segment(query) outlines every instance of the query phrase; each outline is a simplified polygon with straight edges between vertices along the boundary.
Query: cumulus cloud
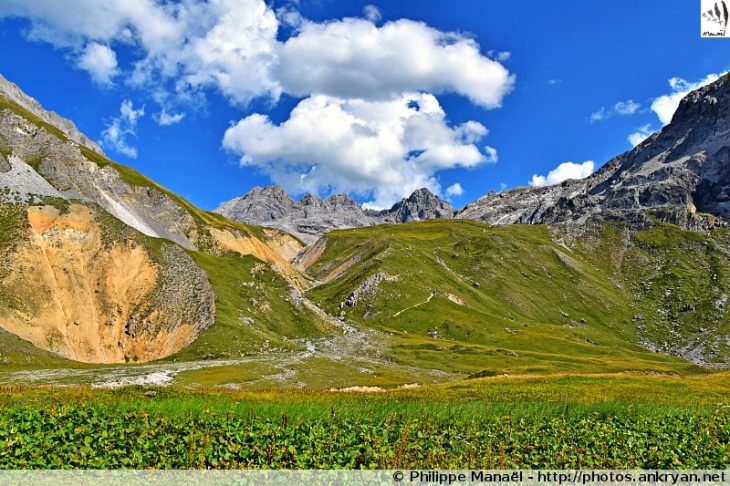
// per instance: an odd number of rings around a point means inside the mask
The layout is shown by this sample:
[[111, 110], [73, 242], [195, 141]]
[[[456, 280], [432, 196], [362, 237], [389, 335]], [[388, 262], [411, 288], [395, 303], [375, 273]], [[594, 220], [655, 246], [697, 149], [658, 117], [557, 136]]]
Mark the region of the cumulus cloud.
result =
[[715, 81], [721, 77], [724, 73], [719, 74], [711, 73], [704, 78], [696, 82], [690, 82], [678, 77], [674, 77], [669, 80], [669, 84], [671, 88], [671, 92], [667, 94], [660, 96], [652, 101], [651, 109], [657, 116], [663, 125], [670, 123], [672, 118], [682, 99], [690, 92]]
[[488, 57], [497, 61], [502, 62], [508, 61], [511, 57], [511, 52], [507, 51], [488, 50], [487, 55]]
[[[452, 126], [433, 94], [455, 93], [486, 109], [499, 108], [516, 79], [501, 63], [510, 58], [509, 52], [484, 51], [473, 37], [459, 32], [442, 32], [422, 22], [403, 19], [381, 23], [379, 10], [370, 4], [363, 11], [364, 18], [348, 18], [319, 22], [307, 20], [290, 5], [274, 10], [273, 3], [262, 0], [185, 0], [178, 2], [155, 0], [82, 0], [50, 1], [5, 0], [0, 3], [0, 17], [15, 16], [29, 19], [28, 38], [61, 47], [77, 67], [87, 70], [96, 83], [107, 84], [123, 76], [126, 83], [146, 92], [162, 107], [152, 118], [162, 126], [179, 122], [185, 114], [162, 109], [171, 106], [198, 106], [211, 88], [220, 92], [233, 104], [246, 108], [254, 98], [275, 103], [283, 93], [303, 98], [286, 122], [276, 125], [263, 115], [249, 115], [225, 133], [224, 146], [241, 154], [243, 164], [257, 166], [294, 192], [335, 189], [372, 195], [372, 206], [384, 207], [424, 185], [438, 193], [437, 172], [446, 168], [496, 162], [496, 148], [476, 146], [487, 130], [476, 121]], [[133, 158], [137, 150], [127, 141], [136, 134], [136, 121], [144, 112], [124, 103], [121, 115], [110, 122], [102, 135], [104, 145]], [[114, 49], [137, 56], [130, 63]]]
[[473, 39], [457, 33], [444, 33], [419, 22], [404, 19], [385, 23], [381, 28], [364, 19], [348, 18], [342, 20], [320, 23], [305, 23], [299, 34], [287, 40], [280, 48], [277, 76], [284, 90], [299, 97], [315, 93], [344, 98], [361, 98], [371, 100], [393, 99], [408, 91], [426, 91], [432, 93], [452, 92], [461, 94], [484, 108], [500, 107], [504, 97], [512, 88], [515, 79], [502, 64], [481, 54], [478, 45]]
[[366, 19], [373, 23], [378, 23], [381, 19], [381, 14], [378, 8], [375, 5], [369, 4], [363, 8], [363, 13]]
[[112, 82], [112, 78], [118, 74], [117, 66], [118, 66], [116, 54], [109, 46], [91, 41], [83, 50], [78, 57], [76, 64], [77, 67], [88, 72], [94, 82], [101, 85], [110, 85]]
[[582, 179], [593, 173], [594, 167], [594, 161], [589, 160], [582, 163], [564, 162], [559, 165], [545, 176], [534, 174], [529, 184], [532, 186], [544, 186], [556, 184], [571, 179]]
[[110, 121], [102, 132], [102, 138], [101, 143], [104, 147], [112, 149], [130, 158], [136, 158], [138, 154], [136, 148], [129, 143], [129, 138], [136, 137], [136, 132], [138, 119], [144, 116], [144, 107], [135, 109], [131, 100], [124, 100], [121, 105], [119, 115]]
[[168, 126], [176, 124], [183, 120], [185, 113], [169, 113], [164, 107], [160, 112], [154, 115], [155, 121], [161, 126]]
[[595, 122], [605, 120], [616, 115], [623, 116], [627, 116], [632, 115], [638, 111], [641, 105], [633, 100], [628, 100], [626, 101], [620, 101], [608, 108], [602, 107], [597, 111], [591, 114], [590, 119], [591, 122]]
[[253, 114], [243, 119], [226, 131], [223, 142], [224, 148], [241, 155], [241, 165], [257, 167], [293, 192], [350, 192], [373, 198], [366, 206], [373, 208], [387, 208], [402, 197], [421, 187], [426, 187], [438, 194], [441, 190], [434, 176], [437, 171], [455, 167], [472, 167], [489, 162], [491, 156], [483, 154], [475, 144], [487, 134], [487, 128], [473, 120], [456, 126], [449, 125], [443, 110], [434, 96], [426, 93], [409, 93], [394, 100], [376, 101], [336, 98], [323, 95], [315, 95], [300, 102], [291, 112], [289, 119], [277, 126], [265, 115]]
[[464, 191], [460, 183], [457, 182], [448, 187], [445, 192], [446, 195], [452, 197], [456, 196], [456, 197], [460, 196], [464, 194]]
[[[91, 65], [93, 59], [117, 59], [110, 45], [116, 43], [131, 46], [142, 55], [129, 69], [128, 81], [141, 86], [158, 87], [163, 83], [169, 83], [168, 89], [185, 93], [206, 87], [217, 88], [234, 102], [246, 105], [253, 97], [268, 96], [276, 100], [281, 92], [278, 83], [270, 78], [271, 67], [276, 61], [276, 37], [279, 25], [275, 13], [261, 0], [191, 0], [177, 3], [148, 0], [68, 0], [64, 2], [9, 0], [0, 3], [0, 16], [18, 16], [30, 19], [29, 38], [69, 49], [78, 66]], [[93, 77], [102, 71], [87, 69]], [[82, 48], [87, 44], [94, 47], [92, 51]]]
[[653, 132], [653, 130], [650, 124], [647, 124], [637, 128], [637, 131], [631, 134], [627, 137], [630, 144], [635, 147], [641, 143], [649, 137]]
[[[498, 61], [509, 56], [498, 52], [496, 60], [482, 54], [475, 40], [461, 33], [442, 32], [423, 23], [404, 19], [377, 26], [372, 22], [380, 13], [371, 5], [365, 8], [366, 18], [348, 18], [320, 23], [308, 21], [290, 9], [279, 10], [279, 15], [263, 0], [189, 0], [182, 2], [158, 2], [151, 0], [69, 0], [64, 2], [7, 0], [0, 4], [0, 16], [20, 16], [30, 19], [29, 37], [69, 49], [77, 64], [91, 62], [90, 55], [96, 54], [97, 62], [103, 53], [109, 69], [116, 56], [110, 46], [114, 44], [133, 46], [142, 56], [132, 64], [128, 81], [140, 86], [157, 87], [164, 84], [169, 91], [186, 94], [209, 87], [217, 88], [233, 102], [245, 106], [255, 97], [268, 97], [276, 101], [283, 91], [296, 96], [319, 94], [348, 98], [393, 99], [408, 91], [455, 92], [486, 108], [497, 108], [514, 83], [514, 77]], [[296, 27], [294, 34], [284, 42], [276, 40], [281, 23]], [[84, 50], [85, 45], [94, 45], [93, 52]], [[103, 75], [104, 71], [91, 71], [93, 76]]]

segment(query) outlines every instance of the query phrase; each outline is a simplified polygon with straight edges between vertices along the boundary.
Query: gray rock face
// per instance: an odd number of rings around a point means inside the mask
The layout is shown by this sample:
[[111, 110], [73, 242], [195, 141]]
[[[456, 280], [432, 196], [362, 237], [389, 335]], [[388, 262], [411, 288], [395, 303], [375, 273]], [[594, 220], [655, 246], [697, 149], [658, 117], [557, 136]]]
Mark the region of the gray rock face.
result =
[[74, 123], [67, 119], [60, 116], [54, 112], [50, 112], [44, 109], [36, 100], [25, 93], [16, 85], [0, 75], [0, 96], [4, 97], [20, 105], [42, 120], [58, 128], [71, 140], [79, 144], [84, 145], [98, 153], [103, 154], [101, 147], [78, 130]]
[[421, 189], [397, 203], [391, 209], [380, 211], [365, 210], [347, 195], [332, 195], [325, 199], [309, 194], [297, 201], [288, 196], [281, 186], [255, 187], [244, 196], [225, 203], [214, 211], [233, 220], [247, 223], [277, 228], [293, 234], [306, 243], [311, 243], [330, 230], [368, 226], [386, 223], [400, 223], [417, 220], [453, 217], [454, 211], [448, 202], [441, 200], [427, 189]]
[[0, 160], [0, 169], [3, 161], [9, 169], [5, 171], [0, 170], [0, 203], [22, 204], [33, 203], [37, 196], [44, 197], [63, 197], [63, 195], [50, 184], [27, 164], [17, 157], [11, 156], [8, 161], [4, 159]]
[[415, 221], [433, 219], [449, 219], [453, 218], [455, 211], [448, 201], [442, 200], [425, 188], [416, 191], [406, 198], [395, 204], [391, 209], [381, 213], [384, 218], [384, 222], [405, 223], [411, 221]]
[[1, 153], [0, 155], [0, 173], [5, 173], [10, 171], [11, 167], [9, 163], [5, 157]]
[[379, 223], [378, 219], [366, 215], [360, 206], [347, 195], [334, 195], [324, 199], [308, 194], [298, 201], [291, 198], [281, 186], [255, 187], [244, 196], [228, 201], [215, 210], [219, 214], [241, 222], [277, 228], [288, 232], [308, 243], [315, 241], [321, 235], [334, 229], [368, 226]]
[[648, 223], [649, 217], [691, 228], [702, 228], [730, 223], [730, 76], [726, 75], [714, 83], [688, 94], [681, 102], [671, 123], [630, 151], [616, 157], [608, 162], [594, 174], [583, 180], [571, 180], [549, 187], [522, 187], [499, 193], [491, 193], [464, 208], [456, 217], [481, 220], [491, 224], [529, 223], [550, 223], [583, 224], [587, 219], [600, 216], [609, 219], [621, 219], [639, 228]]
[[[118, 219], [148, 236], [166, 238], [188, 248], [194, 246], [187, 236], [194, 227], [194, 220], [186, 210], [163, 193], [153, 187], [134, 186], [126, 183], [121, 174], [111, 166], [102, 166], [85, 158], [76, 142], [63, 140], [41, 126], [8, 109], [0, 109], [0, 148], [11, 154], [0, 163], [0, 169], [10, 166], [10, 170], [0, 171], [0, 198], [9, 202], [33, 203], [33, 195], [62, 197], [96, 203]], [[42, 109], [39, 105], [34, 107], [33, 114], [41, 118]], [[46, 118], [52, 119], [58, 115], [46, 113]], [[0, 89], [0, 98], [6, 95]], [[24, 98], [16, 93], [16, 98]]]

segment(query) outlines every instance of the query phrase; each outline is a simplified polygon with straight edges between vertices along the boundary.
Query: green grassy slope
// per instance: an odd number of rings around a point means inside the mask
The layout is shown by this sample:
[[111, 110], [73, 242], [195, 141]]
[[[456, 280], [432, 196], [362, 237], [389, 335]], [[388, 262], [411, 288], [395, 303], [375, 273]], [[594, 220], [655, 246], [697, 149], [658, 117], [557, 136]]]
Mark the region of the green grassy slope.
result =
[[231, 358], [262, 351], [300, 349], [303, 345], [293, 340], [311, 337], [320, 337], [331, 333], [332, 329], [302, 305], [298, 305], [287, 282], [278, 274], [253, 257], [233, 254], [214, 256], [199, 252], [189, 252], [196, 263], [206, 271], [216, 296], [216, 321], [194, 343], [174, 356], [175, 359]]
[[[658, 252], [665, 261], [673, 261], [683, 245], [693, 247], [695, 239], [714, 241], [722, 234], [704, 235], [663, 227], [635, 234], [628, 249], [624, 249], [618, 230], [610, 226], [600, 227], [601, 237], [585, 239], [570, 248], [562, 244], [543, 226], [490, 227], [473, 221], [430, 221], [411, 224], [330, 232], [325, 252], [308, 271], [316, 278], [330, 281], [310, 291], [309, 295], [331, 313], [340, 313], [362, 326], [372, 327], [393, 334], [392, 357], [405, 363], [485, 376], [507, 373], [600, 372], [638, 370], [664, 372], [693, 370], [692, 366], [679, 359], [648, 351], [637, 344], [661, 335], [665, 319], [656, 318], [650, 333], [637, 324], [636, 313], [665, 316], [656, 293], [664, 281], [658, 278], [647, 295], [637, 293], [636, 286], [650, 274], [647, 258]], [[703, 296], [686, 319], [688, 328], [708, 314], [700, 311], [723, 290], [707, 293], [705, 287], [711, 276], [703, 278], [703, 266], [680, 282], [688, 295]], [[719, 275], [730, 267], [717, 251], [694, 252], [686, 250], [682, 262], [671, 265], [662, 276], [674, 282], [691, 262], [704, 261]], [[397, 277], [397, 281], [381, 281], [377, 292], [362, 297], [356, 306], [339, 308], [341, 303], [370, 276], [378, 273]], [[669, 232], [676, 241], [651, 249], [661, 231]], [[692, 335], [685, 332], [680, 340], [688, 340]]]
[[[149, 188], [165, 195], [191, 215], [195, 223], [196, 237], [199, 252], [191, 252], [192, 256], [207, 273], [217, 295], [218, 310], [215, 323], [194, 346], [184, 352], [183, 359], [222, 357], [235, 357], [267, 347], [281, 349], [300, 348], [300, 344], [289, 342], [293, 339], [322, 335], [330, 331], [312, 312], [302, 308], [289, 298], [289, 285], [267, 265], [253, 273], [252, 269], [262, 263], [252, 257], [240, 258], [221, 249], [209, 232], [212, 228], [229, 231], [240, 236], [259, 238], [264, 244], [268, 238], [264, 228], [235, 222], [217, 214], [199, 209], [186, 200], [131, 168], [117, 163], [87, 147], [78, 146], [82, 156], [97, 165], [114, 169], [129, 186]], [[25, 208], [19, 205], [0, 205], [0, 258], [11, 253], [12, 248], [27, 227]], [[132, 236], [155, 256], [164, 241], [139, 235], [99, 208], [95, 208], [102, 227], [104, 240], [110, 243], [123, 240]], [[45, 122], [18, 104], [0, 96], [0, 110], [9, 110], [46, 131], [63, 142], [68, 142], [68, 137], [56, 127]], [[20, 342], [5, 339], [0, 349], [20, 356], [26, 348]], [[31, 353], [33, 364], [55, 366], [58, 360], [50, 359], [38, 349], [39, 353]], [[0, 305], [9, 305], [15, 297], [10, 295], [0, 285]], [[43, 202], [64, 209], [69, 203], [63, 199], [45, 198]], [[9, 142], [0, 138], [0, 153], [7, 155], [13, 152]], [[42, 158], [28, 162], [42, 175]], [[0, 276], [13, 269], [6, 266], [0, 269]]]

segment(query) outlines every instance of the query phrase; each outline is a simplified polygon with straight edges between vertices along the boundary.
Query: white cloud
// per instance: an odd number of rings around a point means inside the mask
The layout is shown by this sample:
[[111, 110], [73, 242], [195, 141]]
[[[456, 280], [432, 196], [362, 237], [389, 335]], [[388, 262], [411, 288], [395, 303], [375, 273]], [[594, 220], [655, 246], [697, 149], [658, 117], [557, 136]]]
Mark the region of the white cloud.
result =
[[458, 33], [444, 33], [419, 22], [404, 19], [386, 23], [381, 28], [364, 19], [347, 18], [324, 23], [305, 23], [298, 35], [287, 40], [279, 50], [278, 78], [284, 90], [298, 96], [322, 94], [344, 98], [361, 98], [369, 100], [395, 99], [403, 92], [424, 91], [435, 93], [454, 92], [463, 95], [484, 108], [500, 107], [503, 98], [512, 88], [515, 78], [500, 63], [482, 55], [476, 41]]
[[605, 120], [616, 115], [623, 116], [627, 116], [632, 115], [638, 111], [641, 105], [633, 100], [629, 100], [625, 101], [620, 101], [616, 103], [610, 108], [602, 107], [597, 111], [591, 114], [590, 119], [591, 122], [595, 122]]
[[472, 167], [487, 163], [493, 155], [483, 155], [475, 144], [488, 132], [484, 126], [474, 121], [455, 126], [449, 126], [443, 110], [434, 96], [426, 93], [411, 93], [389, 101], [374, 101], [335, 98], [323, 95], [315, 95], [300, 102], [292, 111], [288, 120], [276, 126], [265, 115], [253, 114], [243, 119], [226, 131], [223, 142], [224, 148], [241, 155], [241, 165], [258, 167], [292, 192], [350, 192], [373, 198], [366, 206], [373, 208], [385, 208], [421, 187], [427, 187], [437, 194], [441, 190], [434, 176], [439, 170], [456, 167]]
[[101, 144], [105, 147], [112, 149], [131, 158], [137, 158], [137, 149], [129, 143], [128, 138], [136, 136], [136, 132], [138, 119], [144, 116], [144, 107], [135, 109], [131, 100], [124, 100], [120, 107], [120, 113], [118, 117], [112, 119], [106, 126], [102, 133], [102, 137]]
[[303, 24], [305, 20], [301, 14], [298, 10], [286, 7], [281, 7], [276, 10], [277, 18], [282, 25], [287, 26], [293, 29], [297, 29]]
[[[75, 63], [89, 63], [84, 45], [106, 46], [107, 68], [111, 65], [111, 44], [117, 43], [131, 46], [142, 56], [126, 69], [129, 83], [153, 89], [163, 88], [184, 98], [203, 89], [216, 88], [233, 102], [244, 106], [256, 97], [268, 97], [276, 102], [283, 91], [299, 97], [321, 94], [346, 98], [397, 99], [403, 92], [422, 91], [434, 93], [456, 92], [485, 108], [499, 107], [514, 83], [514, 78], [500, 62], [482, 54], [476, 41], [464, 34], [439, 31], [423, 23], [404, 19], [376, 26], [372, 21], [378, 9], [366, 7], [365, 13], [372, 20], [348, 18], [320, 23], [308, 21], [290, 9], [277, 13], [263, 0], [188, 0], [180, 2], [161, 2], [153, 0], [83, 0], [49, 1], [6, 0], [0, 3], [0, 16], [20, 16], [30, 20], [29, 37], [68, 49]], [[297, 28], [295, 34], [283, 43], [276, 40], [281, 22]], [[497, 53], [496, 58], [506, 59], [508, 53]], [[104, 79], [102, 70], [91, 74]]]
[[637, 131], [631, 134], [627, 137], [630, 144], [635, 147], [641, 143], [649, 137], [653, 132], [653, 130], [650, 124], [647, 124], [637, 128]]
[[376, 23], [382, 19], [381, 14], [378, 8], [375, 5], [369, 4], [363, 8], [363, 13], [366, 19], [373, 23]]
[[726, 73], [719, 74], [711, 73], [704, 78], [696, 82], [690, 82], [678, 77], [673, 77], [668, 81], [672, 91], [653, 100], [651, 107], [652, 111], [656, 114], [663, 125], [667, 125], [671, 120], [682, 99], [690, 92], [715, 81]]
[[76, 64], [87, 63], [89, 54], [81, 48], [85, 45], [108, 45], [114, 42], [131, 46], [142, 55], [129, 70], [128, 82], [158, 90], [161, 84], [171, 91], [189, 97], [189, 92], [208, 87], [215, 87], [237, 104], [246, 104], [254, 97], [267, 96], [277, 100], [281, 88], [270, 76], [272, 66], [276, 61], [276, 37], [279, 25], [275, 13], [261, 0], [189, 0], [175, 3], [150, 0], [67, 0], [63, 2], [45, 1], [8, 0], [0, 3], [0, 16], [18, 16], [27, 18], [32, 22], [28, 33], [29, 39], [48, 42], [55, 46], [68, 49]]
[[632, 100], [628, 100], [626, 101], [621, 101], [617, 102], [614, 106], [614, 110], [617, 114], [626, 116], [627, 115], [631, 115], [635, 113], [640, 108], [640, 104]]
[[544, 186], [557, 184], [570, 179], [582, 179], [593, 173], [594, 167], [594, 161], [589, 160], [582, 163], [566, 162], [562, 163], [552, 170], [545, 176], [534, 174], [529, 184], [532, 186]]
[[160, 112], [154, 115], [155, 121], [161, 126], [168, 126], [176, 124], [180, 122], [185, 117], [185, 113], [168, 113], [164, 107]]
[[507, 51], [488, 50], [487, 55], [488, 57], [495, 60], [499, 62], [503, 62], [508, 61], [511, 57], [511, 52]]
[[77, 59], [76, 66], [88, 72], [94, 82], [101, 85], [110, 85], [112, 82], [112, 78], [118, 74], [117, 66], [118, 66], [116, 54], [109, 46], [91, 41], [83, 50]]
[[[88, 71], [95, 81], [103, 84], [122, 77], [136, 89], [145, 90], [161, 108], [153, 117], [161, 126], [181, 121], [183, 113], [165, 111], [164, 107], [199, 106], [210, 88], [221, 92], [233, 105], [246, 106], [256, 97], [276, 103], [283, 92], [303, 98], [288, 120], [278, 126], [262, 115], [251, 115], [226, 132], [224, 145], [241, 153], [244, 163], [260, 167], [291, 190], [327, 190], [330, 186], [372, 195], [372, 204], [383, 207], [422, 186], [440, 190], [434, 174], [445, 168], [496, 162], [497, 150], [476, 145], [487, 130], [476, 121], [451, 126], [433, 94], [456, 93], [487, 109], [500, 107], [516, 79], [501, 63], [509, 58], [509, 52], [492, 51], [485, 55], [474, 38], [459, 32], [442, 32], [421, 22], [403, 19], [376, 25], [380, 14], [374, 6], [365, 7], [362, 18], [347, 18], [317, 23], [303, 18], [290, 6], [276, 10], [265, 0], [64, 0], [4, 0], [0, 2], [0, 17], [15, 16], [29, 19], [28, 37], [63, 49], [75, 65]], [[137, 117], [125, 117], [124, 112], [103, 130], [103, 144], [133, 158], [137, 150], [127, 141], [136, 134]], [[111, 48], [132, 52], [137, 58], [128, 63]], [[354, 147], [365, 149], [368, 158], [364, 163]], [[286, 42], [277, 39], [283, 29], [288, 29]], [[418, 101], [420, 109], [407, 105], [405, 101]], [[128, 110], [143, 116], [129, 101]]]
[[464, 194], [464, 191], [460, 183], [457, 182], [448, 187], [445, 192], [446, 195], [451, 197], [456, 196], [460, 196]]

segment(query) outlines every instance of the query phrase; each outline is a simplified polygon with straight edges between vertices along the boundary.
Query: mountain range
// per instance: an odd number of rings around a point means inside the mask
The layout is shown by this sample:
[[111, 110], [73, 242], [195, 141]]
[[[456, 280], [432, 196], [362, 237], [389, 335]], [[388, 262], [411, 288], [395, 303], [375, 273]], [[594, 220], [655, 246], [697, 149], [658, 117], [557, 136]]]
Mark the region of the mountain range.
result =
[[449, 202], [441, 199], [426, 188], [419, 189], [387, 210], [377, 211], [363, 208], [346, 194], [333, 195], [325, 199], [309, 194], [297, 201], [291, 198], [281, 186], [274, 185], [263, 187], [255, 187], [245, 195], [222, 204], [215, 212], [233, 220], [281, 229], [309, 243], [331, 230], [362, 227], [390, 223], [402, 223], [432, 219], [449, 219], [454, 217], [455, 211]]
[[260, 187], [207, 213], [130, 168], [113, 162], [69, 121], [47, 111], [11, 82], [0, 79], [0, 367], [74, 366], [73, 363], [200, 362], [262, 356], [256, 380], [293, 383], [327, 383], [347, 368], [347, 379], [394, 383], [443, 380], [505, 373], [608, 372], [681, 372], [694, 366], [723, 367], [730, 365], [730, 227], [730, 78], [726, 76], [683, 99], [671, 123], [633, 149], [610, 160], [592, 176], [547, 187], [524, 187], [488, 194], [459, 211], [424, 188], [383, 211], [365, 210], [347, 195], [293, 199], [279, 186]]
[[730, 80], [725, 77], [692, 93], [682, 100], [671, 123], [633, 149], [610, 160], [594, 174], [582, 180], [571, 180], [545, 187], [522, 187], [488, 194], [458, 211], [426, 189], [420, 189], [388, 210], [377, 212], [364, 210], [345, 194], [322, 200], [309, 194], [299, 201], [291, 200], [281, 187], [254, 188], [246, 195], [221, 205], [216, 212], [238, 221], [279, 228], [297, 236], [308, 242], [330, 230], [443, 218], [472, 219], [491, 224], [569, 224], [580, 225], [593, 218], [628, 221], [635, 227], [647, 226], [652, 218], [691, 228], [703, 228], [726, 224], [730, 219], [730, 151], [727, 144], [730, 134]]

